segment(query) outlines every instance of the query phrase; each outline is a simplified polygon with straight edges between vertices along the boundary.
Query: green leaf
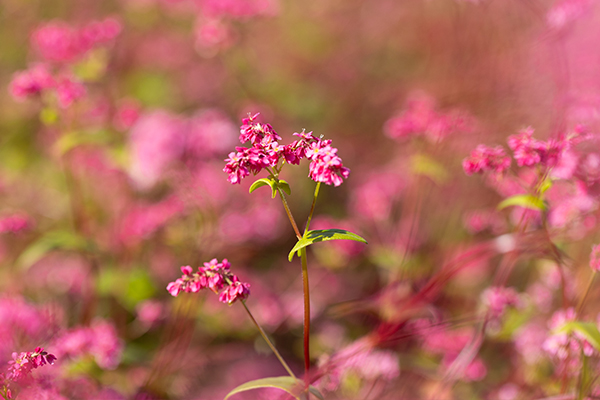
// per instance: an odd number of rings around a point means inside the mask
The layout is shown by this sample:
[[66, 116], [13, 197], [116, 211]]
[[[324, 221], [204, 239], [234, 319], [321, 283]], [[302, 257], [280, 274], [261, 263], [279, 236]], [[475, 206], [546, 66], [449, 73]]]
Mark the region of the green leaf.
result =
[[[277, 388], [285, 391], [297, 399], [305, 398], [302, 393], [304, 389], [304, 382], [296, 378], [287, 376], [283, 377], [273, 377], [260, 379], [247, 382], [235, 388], [226, 395], [225, 400], [226, 400], [233, 395], [238, 393], [250, 390], [262, 388]], [[311, 385], [309, 388], [310, 393], [319, 399], [324, 400], [320, 392]]]
[[63, 155], [78, 146], [86, 144], [104, 144], [110, 141], [106, 131], [90, 132], [85, 132], [73, 131], [65, 134], [55, 143], [56, 148], [59, 154]]
[[35, 241], [23, 251], [17, 260], [16, 264], [22, 268], [25, 269], [29, 268], [43, 257], [49, 252], [55, 249], [78, 250], [88, 249], [90, 247], [87, 240], [73, 232], [60, 230], [49, 232]]
[[273, 182], [270, 180], [266, 178], [261, 178], [263, 179], [259, 179], [254, 182], [249, 189], [249, 193], [251, 193], [257, 189], [257, 188], [268, 185], [269, 186], [272, 188], [273, 188]]
[[542, 211], [546, 208], [543, 201], [539, 198], [529, 194], [518, 194], [510, 197], [504, 200], [498, 205], [497, 209], [501, 210], [507, 207], [514, 206], [518, 206], [534, 210]]
[[543, 194], [547, 191], [553, 186], [553, 182], [551, 178], [548, 178], [541, 184], [540, 189], [540, 193]]
[[251, 193], [258, 188], [264, 186], [270, 186], [272, 191], [272, 198], [276, 197], [278, 188], [282, 189], [286, 193], [289, 195], [291, 194], [291, 190], [289, 185], [286, 181], [282, 180], [278, 180], [271, 178], [263, 178], [259, 179], [252, 184], [249, 190], [250, 194]]
[[288, 183], [284, 180], [279, 180], [278, 185], [287, 195], [291, 195], [291, 189]]
[[574, 321], [566, 323], [557, 330], [558, 333], [570, 333], [577, 332], [591, 344], [595, 349], [600, 351], [600, 332], [597, 327], [595, 323], [585, 322]]
[[312, 230], [305, 233], [304, 237], [299, 240], [290, 252], [288, 256], [289, 261], [292, 261], [294, 253], [316, 242], [335, 240], [350, 240], [362, 242], [366, 244], [366, 240], [358, 235], [343, 229], [329, 229], [325, 230]]

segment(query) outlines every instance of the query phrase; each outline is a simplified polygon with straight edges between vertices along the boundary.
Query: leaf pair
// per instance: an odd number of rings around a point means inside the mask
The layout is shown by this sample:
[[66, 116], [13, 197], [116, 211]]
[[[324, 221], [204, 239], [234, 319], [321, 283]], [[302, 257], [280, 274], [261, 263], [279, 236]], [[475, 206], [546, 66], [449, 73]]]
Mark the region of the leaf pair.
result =
[[258, 188], [264, 186], [270, 186], [272, 190], [272, 198], [276, 198], [275, 197], [279, 189], [283, 190], [286, 194], [291, 195], [291, 190], [289, 184], [284, 180], [279, 180], [275, 178], [263, 178], [254, 182], [250, 187], [249, 192], [251, 193]]

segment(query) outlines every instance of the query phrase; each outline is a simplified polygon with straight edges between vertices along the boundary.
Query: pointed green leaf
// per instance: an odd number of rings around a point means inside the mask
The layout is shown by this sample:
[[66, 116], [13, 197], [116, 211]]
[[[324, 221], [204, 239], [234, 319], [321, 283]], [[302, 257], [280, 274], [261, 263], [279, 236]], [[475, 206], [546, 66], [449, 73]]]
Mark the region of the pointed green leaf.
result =
[[[285, 391], [295, 398], [299, 400], [305, 397], [301, 395], [304, 388], [304, 382], [296, 378], [286, 376], [284, 377], [273, 377], [260, 379], [244, 383], [231, 391], [226, 395], [225, 400], [226, 400], [233, 395], [238, 393], [250, 390], [262, 388], [277, 388]], [[310, 393], [319, 399], [324, 400], [320, 392], [311, 385], [309, 388]]]
[[290, 252], [288, 256], [289, 261], [292, 261], [294, 253], [316, 242], [335, 240], [350, 240], [362, 242], [366, 244], [366, 240], [358, 235], [343, 229], [329, 229], [325, 230], [313, 230], [306, 232], [303, 238], [299, 240]]
[[510, 197], [504, 200], [498, 205], [497, 209], [501, 210], [507, 207], [514, 206], [518, 206], [534, 210], [542, 211], [546, 208], [543, 201], [539, 198], [532, 195], [526, 194], [518, 194]]
[[257, 189], [257, 188], [268, 185], [269, 186], [273, 187], [273, 182], [270, 180], [266, 178], [261, 178], [263, 179], [259, 179], [253, 183], [249, 189], [249, 193], [251, 193]]
[[291, 195], [291, 189], [288, 183], [284, 180], [279, 180], [278, 185], [286, 194]]
[[573, 321], [566, 323], [557, 330], [560, 333], [570, 333], [574, 332], [578, 333], [594, 347], [595, 349], [600, 351], [600, 332], [596, 324], [588, 322]]

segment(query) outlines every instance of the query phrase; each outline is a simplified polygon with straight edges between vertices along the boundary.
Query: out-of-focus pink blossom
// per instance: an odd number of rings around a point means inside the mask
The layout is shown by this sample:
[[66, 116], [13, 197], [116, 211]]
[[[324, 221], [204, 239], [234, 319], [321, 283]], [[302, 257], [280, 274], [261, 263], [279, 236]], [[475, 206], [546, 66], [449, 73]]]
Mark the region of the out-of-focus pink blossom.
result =
[[491, 318], [496, 319], [500, 318], [504, 313], [507, 307], [518, 307], [521, 303], [518, 293], [512, 288], [500, 287], [489, 287], [481, 295], [483, 303], [489, 311]]
[[32, 228], [34, 224], [31, 218], [25, 214], [21, 213], [0, 217], [0, 233], [16, 233], [28, 230]]
[[131, 163], [129, 171], [134, 182], [142, 188], [149, 188], [159, 181], [163, 174], [170, 165], [181, 156], [185, 145], [184, 131], [185, 127], [183, 120], [164, 111], [153, 111], [140, 117], [130, 131], [129, 140], [129, 146], [131, 154]]
[[117, 367], [120, 361], [123, 349], [123, 344], [117, 335], [115, 327], [111, 324], [105, 321], [97, 320], [89, 327], [75, 328], [60, 335], [54, 341], [53, 349], [59, 358], [78, 358], [85, 355], [92, 355], [100, 368], [107, 369], [113, 369]]
[[113, 121], [114, 126], [119, 130], [126, 130], [132, 127], [140, 117], [141, 109], [140, 104], [136, 101], [132, 99], [126, 99], [121, 101], [116, 110]]
[[53, 21], [40, 26], [32, 33], [31, 38], [32, 44], [42, 57], [50, 61], [67, 62], [71, 61], [80, 55], [83, 51], [81, 42], [77, 31], [67, 24], [60, 21]]
[[156, 204], [139, 206], [130, 211], [121, 221], [118, 236], [121, 242], [127, 244], [135, 244], [142, 240], [147, 238], [175, 217], [184, 211], [184, 204], [175, 195]]
[[202, 0], [202, 12], [209, 17], [224, 17], [244, 19], [256, 16], [275, 16], [279, 11], [279, 0]]
[[114, 39], [120, 32], [122, 28], [120, 22], [114, 18], [108, 18], [102, 21], [93, 21], [79, 29], [73, 27], [62, 21], [53, 21], [42, 25], [35, 30], [31, 36], [32, 45], [45, 60], [66, 63], [75, 61], [97, 45], [104, 44]]
[[341, 383], [349, 373], [357, 374], [359, 378], [367, 380], [371, 382], [380, 379], [389, 381], [398, 377], [400, 373], [399, 366], [399, 361], [397, 355], [393, 352], [375, 349], [368, 339], [360, 339], [349, 345], [330, 357], [325, 357], [320, 360], [319, 365], [326, 373], [324, 378], [319, 381], [318, 385], [328, 391], [333, 391], [337, 389]]
[[41, 94], [45, 90], [54, 87], [56, 83], [50, 72], [45, 64], [37, 64], [24, 71], [21, 71], [14, 74], [13, 78], [9, 86], [9, 90], [11, 94], [15, 99], [20, 100], [24, 99], [30, 96], [36, 96]]
[[501, 174], [510, 167], [511, 161], [509, 157], [505, 153], [503, 148], [499, 146], [493, 148], [482, 145], [478, 145], [475, 150], [471, 153], [470, 157], [465, 158], [463, 162], [463, 169], [467, 175], [471, 175], [475, 173], [491, 172]]
[[207, 51], [213, 51], [229, 47], [229, 46], [232, 41], [232, 34], [229, 27], [222, 20], [216, 19], [199, 19], [194, 32], [195, 36], [195, 41], [196, 47], [201, 54]]
[[445, 113], [436, 111], [436, 101], [430, 96], [421, 92], [414, 92], [409, 97], [405, 110], [397, 116], [391, 118], [384, 124], [384, 132], [389, 137], [398, 140], [404, 140], [416, 137], [424, 136], [433, 141], [438, 141], [443, 139], [447, 136], [456, 132], [471, 130], [472, 118], [465, 113], [458, 111], [453, 111]]
[[403, 191], [407, 185], [405, 178], [400, 174], [390, 171], [379, 171], [370, 175], [364, 183], [354, 189], [351, 193], [350, 206], [356, 218], [363, 220], [389, 220], [396, 201], [400, 199]]
[[56, 90], [56, 94], [58, 101], [59, 106], [62, 108], [67, 108], [71, 106], [74, 102], [84, 97], [86, 93], [86, 89], [84, 85], [73, 77], [69, 76], [62, 76], [57, 79]]
[[186, 142], [185, 149], [189, 156], [193, 157], [199, 160], [207, 160], [205, 158], [223, 154], [236, 143], [236, 127], [231, 120], [226, 117], [221, 111], [214, 109], [208, 109], [200, 112], [193, 116], [189, 120], [189, 128], [186, 137]]

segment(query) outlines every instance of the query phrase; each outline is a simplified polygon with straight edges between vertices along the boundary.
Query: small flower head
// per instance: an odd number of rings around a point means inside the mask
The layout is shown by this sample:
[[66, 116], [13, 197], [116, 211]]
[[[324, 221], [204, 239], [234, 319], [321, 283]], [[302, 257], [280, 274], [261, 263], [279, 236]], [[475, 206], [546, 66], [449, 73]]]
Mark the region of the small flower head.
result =
[[465, 158], [463, 162], [463, 169], [467, 175], [471, 175], [475, 173], [492, 172], [497, 174], [501, 174], [510, 167], [511, 162], [510, 158], [506, 155], [503, 148], [499, 146], [494, 147], [494, 148], [483, 145], [478, 145], [475, 150], [471, 153], [470, 157]]
[[250, 293], [249, 284], [240, 282], [238, 277], [230, 272], [230, 264], [226, 258], [220, 263], [217, 259], [213, 259], [208, 262], [204, 262], [203, 267], [199, 267], [197, 272], [193, 272], [192, 268], [188, 266], [180, 267], [183, 275], [178, 279], [168, 284], [167, 289], [172, 296], [176, 296], [181, 292], [195, 293], [203, 289], [207, 288], [219, 295], [219, 300], [227, 304], [231, 304], [238, 300], [246, 299]]

